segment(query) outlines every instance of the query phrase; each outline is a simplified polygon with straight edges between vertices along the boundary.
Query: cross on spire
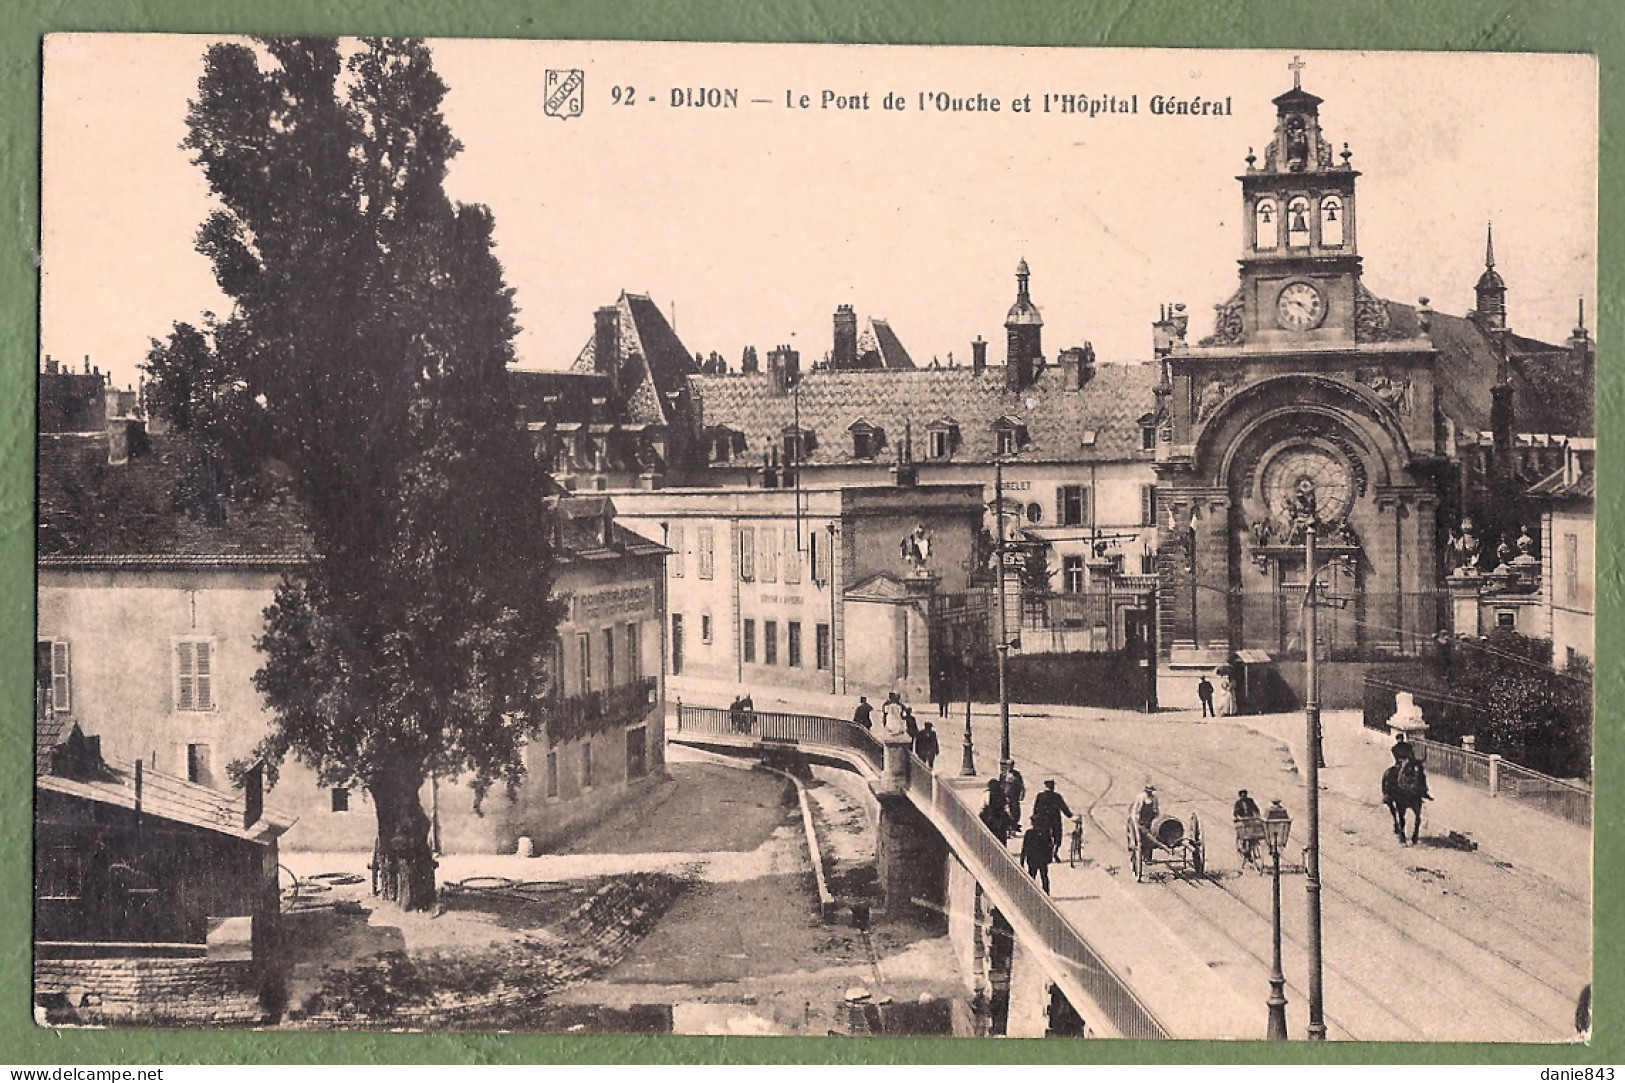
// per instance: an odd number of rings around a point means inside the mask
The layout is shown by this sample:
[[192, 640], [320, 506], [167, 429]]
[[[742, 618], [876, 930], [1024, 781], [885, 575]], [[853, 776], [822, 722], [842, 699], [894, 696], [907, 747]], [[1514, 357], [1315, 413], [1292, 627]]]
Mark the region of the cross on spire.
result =
[[1296, 54], [1288, 65], [1289, 69], [1293, 71], [1294, 85], [1294, 89], [1301, 89], [1301, 72], [1307, 65]]

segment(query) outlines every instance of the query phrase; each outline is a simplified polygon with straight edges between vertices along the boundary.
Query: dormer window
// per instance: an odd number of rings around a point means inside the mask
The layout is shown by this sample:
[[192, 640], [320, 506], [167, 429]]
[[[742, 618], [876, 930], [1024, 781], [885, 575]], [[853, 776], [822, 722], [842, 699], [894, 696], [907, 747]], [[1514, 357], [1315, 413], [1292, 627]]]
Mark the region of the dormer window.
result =
[[1027, 429], [1021, 419], [1007, 415], [995, 420], [992, 426], [995, 432], [997, 454], [1002, 455], [1014, 454], [1028, 442]]
[[1255, 248], [1259, 250], [1271, 250], [1277, 247], [1279, 242], [1279, 211], [1276, 203], [1271, 198], [1258, 201], [1255, 211]]
[[862, 460], [874, 460], [886, 443], [884, 430], [861, 419], [849, 427], [852, 442], [854, 458]]
[[743, 432], [724, 426], [716, 426], [711, 431], [710, 440], [711, 460], [716, 463], [727, 463], [744, 454], [747, 444], [746, 438]]
[[929, 459], [945, 459], [950, 457], [960, 442], [957, 422], [950, 418], [942, 418], [927, 426], [927, 447]]
[[1321, 203], [1321, 245], [1331, 247], [1340, 247], [1344, 242], [1344, 208], [1340, 199], [1334, 195], [1324, 197]]
[[781, 444], [784, 463], [788, 466], [805, 462], [816, 447], [816, 439], [812, 430], [789, 426], [781, 431], [782, 440]]

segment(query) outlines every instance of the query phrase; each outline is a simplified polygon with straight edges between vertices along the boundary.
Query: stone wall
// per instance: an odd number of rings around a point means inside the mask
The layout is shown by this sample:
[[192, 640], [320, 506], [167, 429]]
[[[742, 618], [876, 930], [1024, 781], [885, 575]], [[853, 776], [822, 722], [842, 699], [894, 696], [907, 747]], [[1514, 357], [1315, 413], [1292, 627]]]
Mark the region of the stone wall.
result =
[[271, 1021], [269, 1012], [261, 1005], [258, 968], [249, 961], [213, 961], [205, 959], [39, 959], [34, 963], [34, 1003], [46, 1005], [48, 1022], [69, 1025], [167, 1025], [252, 1026]]

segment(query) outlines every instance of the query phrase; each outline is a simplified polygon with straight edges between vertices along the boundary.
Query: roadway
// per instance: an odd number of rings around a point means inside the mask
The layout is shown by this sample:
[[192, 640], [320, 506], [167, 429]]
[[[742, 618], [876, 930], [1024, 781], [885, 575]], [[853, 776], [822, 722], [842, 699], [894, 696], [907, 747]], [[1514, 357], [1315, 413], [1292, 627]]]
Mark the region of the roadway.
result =
[[[1329, 1037], [1342, 1040], [1551, 1042], [1574, 1039], [1575, 998], [1591, 977], [1590, 830], [1436, 778], [1418, 846], [1401, 846], [1377, 794], [1386, 746], [1361, 730], [1356, 714], [1331, 713], [1325, 721], [1327, 766], [1321, 773], [1324, 1001]], [[1099, 894], [1090, 877], [1111, 874], [1153, 922], [1182, 942], [1241, 1004], [1257, 1003], [1257, 1029], [1232, 1035], [1215, 1012], [1213, 1037], [1257, 1038], [1263, 1031], [1271, 948], [1270, 877], [1240, 870], [1230, 812], [1238, 788], [1247, 788], [1262, 808], [1279, 796], [1294, 818], [1293, 836], [1283, 859], [1283, 950], [1290, 1037], [1304, 1038], [1307, 1024], [1307, 910], [1303, 871], [1305, 785], [1297, 767], [1302, 744], [1301, 715], [1200, 721], [1187, 711], [1153, 716], [1020, 706], [1012, 720], [1012, 752], [1028, 784], [1024, 812], [1045, 778], [1054, 778], [1073, 810], [1086, 818], [1085, 864], [1052, 869], [1054, 895], [1064, 912]], [[1148, 781], [1157, 786], [1163, 812], [1202, 823], [1208, 875], [1196, 878], [1156, 864], [1138, 885], [1127, 863], [1125, 824], [1129, 805]], [[981, 773], [997, 768], [998, 725], [995, 713], [979, 708], [972, 722]], [[943, 727], [941, 771], [957, 771], [963, 706]], [[1452, 831], [1478, 842], [1477, 850], [1466, 849]]]

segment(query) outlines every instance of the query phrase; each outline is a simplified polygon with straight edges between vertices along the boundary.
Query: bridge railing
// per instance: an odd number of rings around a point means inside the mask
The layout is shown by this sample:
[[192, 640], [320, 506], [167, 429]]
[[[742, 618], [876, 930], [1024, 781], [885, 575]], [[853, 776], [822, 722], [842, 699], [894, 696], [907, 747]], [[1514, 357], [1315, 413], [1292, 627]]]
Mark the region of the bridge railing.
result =
[[[1041, 941], [1037, 949], [1048, 954], [1057, 966], [1068, 968], [1122, 1037], [1137, 1039], [1165, 1039], [1170, 1035], [1130, 987], [1063, 916], [1051, 899], [1019, 865], [1006, 846], [983, 825], [978, 815], [951, 785], [932, 777], [930, 804], [955, 834], [954, 844], [974, 856]], [[910, 767], [923, 773], [925, 766], [916, 759]], [[911, 773], [911, 792], [919, 793]]]
[[[934, 813], [953, 835], [947, 840], [957, 851], [974, 859], [1041, 941], [1033, 947], [1070, 972], [1123, 1038], [1162, 1039], [1170, 1035], [1129, 986], [1062, 915], [1052, 900], [1022, 868], [1006, 846], [985, 827], [976, 811], [950, 784], [938, 778], [918, 756], [909, 753], [908, 794], [915, 804]], [[879, 773], [883, 767], [883, 745], [870, 730], [849, 721], [812, 715], [690, 706], [677, 704], [677, 729], [683, 734], [711, 734], [795, 745], [821, 745], [852, 749], [863, 755]]]
[[679, 732], [722, 735], [795, 745], [827, 745], [854, 750], [863, 756], [878, 773], [882, 767], [883, 747], [870, 731], [852, 722], [820, 716], [776, 711], [746, 711], [679, 704], [677, 708], [677, 727]]

